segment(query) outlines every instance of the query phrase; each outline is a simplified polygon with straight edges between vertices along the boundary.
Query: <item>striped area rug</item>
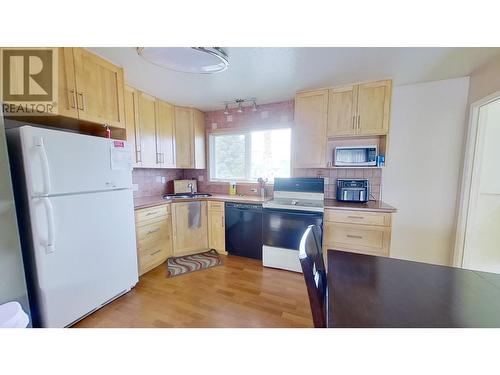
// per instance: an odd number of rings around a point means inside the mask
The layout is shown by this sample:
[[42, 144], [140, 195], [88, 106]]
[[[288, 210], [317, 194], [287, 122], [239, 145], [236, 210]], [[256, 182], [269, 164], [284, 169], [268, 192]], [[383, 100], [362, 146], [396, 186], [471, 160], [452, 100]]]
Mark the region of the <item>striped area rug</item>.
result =
[[168, 277], [172, 277], [191, 272], [209, 268], [222, 264], [221, 260], [216, 250], [212, 249], [212, 250], [205, 252], [197, 254], [178, 257], [172, 257], [167, 260]]

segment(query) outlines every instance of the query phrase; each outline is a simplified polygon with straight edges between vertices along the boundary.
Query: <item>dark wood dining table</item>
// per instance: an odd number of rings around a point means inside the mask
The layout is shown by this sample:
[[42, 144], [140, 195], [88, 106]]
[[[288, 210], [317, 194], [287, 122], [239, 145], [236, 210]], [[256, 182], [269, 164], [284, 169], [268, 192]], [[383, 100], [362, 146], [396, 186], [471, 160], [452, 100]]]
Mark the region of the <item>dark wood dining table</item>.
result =
[[495, 274], [383, 257], [359, 254], [329, 249], [327, 257], [328, 268], [327, 277], [327, 327], [359, 327], [400, 328], [427, 327], [431, 328], [474, 327], [500, 327], [500, 275]]

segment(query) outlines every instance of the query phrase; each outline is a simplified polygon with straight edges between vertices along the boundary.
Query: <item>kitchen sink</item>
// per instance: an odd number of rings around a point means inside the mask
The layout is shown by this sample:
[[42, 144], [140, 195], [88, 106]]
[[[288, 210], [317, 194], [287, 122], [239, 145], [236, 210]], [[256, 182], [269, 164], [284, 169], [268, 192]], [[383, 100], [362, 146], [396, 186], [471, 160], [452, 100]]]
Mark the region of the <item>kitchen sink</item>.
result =
[[179, 193], [177, 194], [167, 194], [163, 195], [163, 199], [169, 200], [172, 199], [177, 199], [202, 198], [206, 198], [212, 196], [211, 194], [207, 193], [192, 193], [194, 194], [186, 193]]

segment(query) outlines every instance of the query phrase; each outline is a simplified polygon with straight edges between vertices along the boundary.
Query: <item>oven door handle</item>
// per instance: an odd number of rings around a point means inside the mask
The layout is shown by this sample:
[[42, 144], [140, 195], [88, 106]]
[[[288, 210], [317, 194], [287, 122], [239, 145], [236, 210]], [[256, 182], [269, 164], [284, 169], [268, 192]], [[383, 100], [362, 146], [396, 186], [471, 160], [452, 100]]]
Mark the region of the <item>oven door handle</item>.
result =
[[279, 210], [268, 208], [264, 208], [262, 213], [268, 214], [289, 215], [301, 216], [314, 217], [322, 217], [324, 213], [320, 212], [311, 212], [303, 211], [283, 210]]

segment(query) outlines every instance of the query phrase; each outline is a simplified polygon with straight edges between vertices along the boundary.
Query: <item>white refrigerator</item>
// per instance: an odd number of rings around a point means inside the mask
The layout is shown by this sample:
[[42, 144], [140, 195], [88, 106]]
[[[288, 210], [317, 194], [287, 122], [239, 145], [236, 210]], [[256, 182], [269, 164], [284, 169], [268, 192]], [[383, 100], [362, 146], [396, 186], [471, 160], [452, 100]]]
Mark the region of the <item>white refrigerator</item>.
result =
[[34, 325], [42, 327], [68, 327], [88, 314], [130, 290], [138, 280], [131, 169], [131, 152], [126, 142], [30, 126], [8, 129], [7, 134], [25, 265]]

